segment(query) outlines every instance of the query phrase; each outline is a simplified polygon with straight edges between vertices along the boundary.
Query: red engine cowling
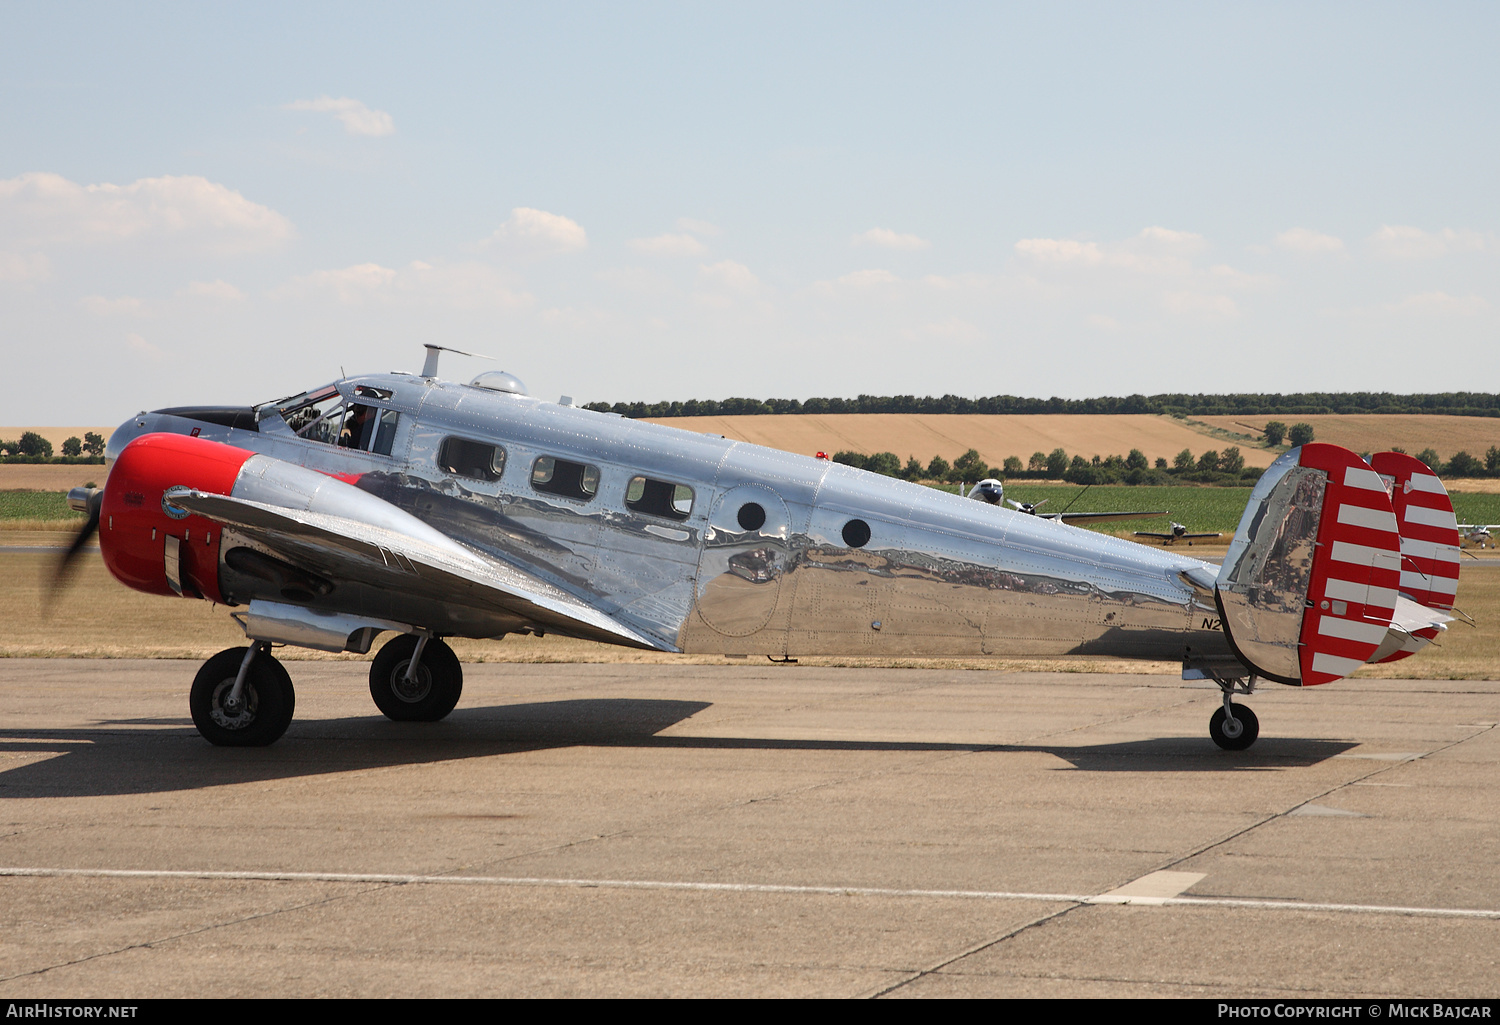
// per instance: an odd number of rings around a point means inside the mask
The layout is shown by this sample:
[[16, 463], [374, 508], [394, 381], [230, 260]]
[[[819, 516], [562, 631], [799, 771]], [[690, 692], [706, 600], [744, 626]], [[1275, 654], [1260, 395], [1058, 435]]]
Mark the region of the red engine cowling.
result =
[[[175, 434], [157, 433], [136, 438], [119, 453], [108, 478], [100, 511], [99, 536], [102, 556], [111, 573], [125, 585], [147, 593], [222, 600], [218, 584], [220, 534], [218, 524], [182, 510], [173, 511], [162, 502], [166, 489], [181, 485], [219, 494], [230, 495], [241, 467], [254, 453], [217, 442]], [[175, 588], [170, 568], [175, 553]]]

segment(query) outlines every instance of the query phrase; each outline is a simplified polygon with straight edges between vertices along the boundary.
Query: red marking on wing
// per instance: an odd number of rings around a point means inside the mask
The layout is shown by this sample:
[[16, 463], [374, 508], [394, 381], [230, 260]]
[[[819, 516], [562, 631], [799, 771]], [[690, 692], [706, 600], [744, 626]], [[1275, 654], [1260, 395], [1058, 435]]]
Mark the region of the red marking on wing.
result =
[[1399, 579], [1400, 541], [1395, 515], [1383, 483], [1371, 466], [1354, 453], [1334, 445], [1314, 443], [1303, 446], [1299, 465], [1323, 470], [1329, 475], [1317, 537], [1318, 553], [1314, 561], [1307, 597], [1310, 605], [1303, 619], [1299, 660], [1303, 685], [1317, 685], [1346, 677], [1368, 660], [1385, 638], [1393, 619]]
[[1447, 611], [1453, 608], [1459, 574], [1460, 540], [1452, 503], [1441, 481], [1424, 463], [1405, 453], [1381, 452], [1371, 459], [1373, 469], [1391, 482], [1391, 499], [1401, 538], [1402, 561], [1400, 579], [1400, 592], [1426, 607]]

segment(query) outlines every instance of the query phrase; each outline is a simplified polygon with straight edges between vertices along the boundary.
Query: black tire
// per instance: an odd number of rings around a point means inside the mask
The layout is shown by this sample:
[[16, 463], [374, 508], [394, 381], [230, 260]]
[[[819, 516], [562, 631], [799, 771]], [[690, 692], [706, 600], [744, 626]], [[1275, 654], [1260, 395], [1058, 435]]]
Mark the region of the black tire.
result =
[[415, 686], [407, 685], [405, 675], [419, 638], [407, 633], [392, 639], [377, 654], [370, 669], [370, 692], [375, 703], [382, 713], [392, 720], [433, 722], [445, 718], [458, 703], [462, 692], [463, 675], [461, 662], [449, 646], [437, 638], [430, 639], [424, 647], [416, 675]]
[[1237, 735], [1231, 737], [1226, 730], [1227, 714], [1222, 706], [1212, 715], [1210, 722], [1210, 735], [1216, 745], [1225, 750], [1232, 751], [1240, 751], [1249, 748], [1258, 738], [1259, 725], [1257, 717], [1247, 706], [1234, 704], [1235, 721], [1239, 728]]
[[242, 710], [236, 713], [226, 711], [223, 703], [231, 692], [247, 649], [240, 647], [224, 650], [207, 660], [196, 675], [190, 694], [190, 710], [194, 723], [202, 736], [215, 746], [254, 747], [271, 745], [283, 735], [294, 718], [295, 694], [291, 679], [279, 661], [265, 652], [257, 652], [246, 675]]

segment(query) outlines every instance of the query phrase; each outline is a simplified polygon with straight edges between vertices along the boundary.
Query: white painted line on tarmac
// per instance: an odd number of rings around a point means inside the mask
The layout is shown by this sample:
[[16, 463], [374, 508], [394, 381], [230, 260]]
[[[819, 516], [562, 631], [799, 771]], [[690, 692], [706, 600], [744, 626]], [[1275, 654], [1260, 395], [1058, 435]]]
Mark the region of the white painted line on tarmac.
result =
[[707, 883], [682, 881], [344, 873], [163, 870], [130, 870], [0, 867], [0, 877], [98, 878], [357, 883], [395, 885], [457, 885], [503, 887], [572, 888], [778, 894], [789, 895], [1032, 901], [1092, 905], [1124, 903], [1171, 906], [1460, 918], [1500, 920], [1500, 910], [1330, 903], [1279, 900], [1208, 897], [1152, 897], [1119, 899], [1109, 894], [1073, 894], [972, 890], [897, 889], [850, 886], [807, 886], [743, 883]]
[[1092, 903], [1160, 904], [1167, 899], [1176, 897], [1206, 877], [1206, 873], [1171, 871], [1156, 871], [1092, 899]]

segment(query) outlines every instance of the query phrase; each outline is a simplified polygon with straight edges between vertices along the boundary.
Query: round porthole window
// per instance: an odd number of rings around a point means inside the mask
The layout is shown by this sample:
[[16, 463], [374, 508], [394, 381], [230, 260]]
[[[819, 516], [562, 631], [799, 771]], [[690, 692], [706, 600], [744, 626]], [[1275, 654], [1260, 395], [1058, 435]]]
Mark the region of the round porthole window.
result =
[[748, 531], [760, 529], [766, 523], [766, 513], [764, 507], [752, 501], [741, 506], [738, 511], [737, 520], [742, 529]]
[[871, 538], [871, 529], [865, 521], [858, 519], [852, 519], [845, 524], [842, 531], [842, 537], [846, 545], [852, 548], [863, 548]]

